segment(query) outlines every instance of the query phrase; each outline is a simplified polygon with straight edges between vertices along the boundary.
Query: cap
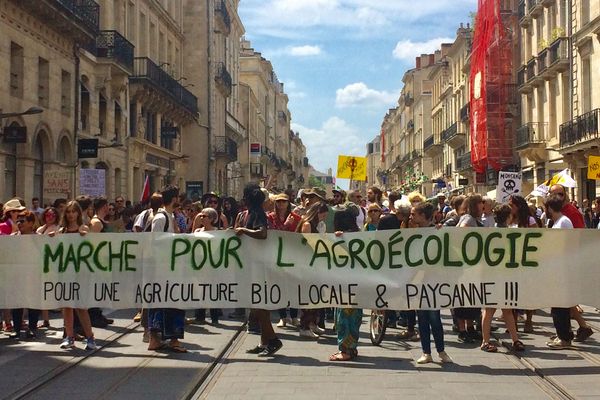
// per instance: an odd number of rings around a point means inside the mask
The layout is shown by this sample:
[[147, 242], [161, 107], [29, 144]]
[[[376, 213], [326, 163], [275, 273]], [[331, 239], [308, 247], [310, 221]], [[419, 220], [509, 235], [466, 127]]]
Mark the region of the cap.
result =
[[4, 213], [12, 211], [22, 211], [26, 209], [26, 207], [22, 206], [19, 200], [15, 198], [8, 201], [4, 204], [3, 211]]
[[334, 193], [337, 193], [341, 195], [343, 197], [347, 196], [346, 195], [346, 192], [344, 190], [340, 189], [332, 189], [333, 194]]
[[317, 187], [313, 187], [312, 189], [305, 190], [304, 193], [306, 195], [314, 195], [322, 199], [322, 200], [326, 200], [326, 191], [321, 188]]
[[289, 197], [288, 195], [284, 193], [279, 193], [281, 194], [277, 194], [274, 198], [274, 201], [289, 201]]

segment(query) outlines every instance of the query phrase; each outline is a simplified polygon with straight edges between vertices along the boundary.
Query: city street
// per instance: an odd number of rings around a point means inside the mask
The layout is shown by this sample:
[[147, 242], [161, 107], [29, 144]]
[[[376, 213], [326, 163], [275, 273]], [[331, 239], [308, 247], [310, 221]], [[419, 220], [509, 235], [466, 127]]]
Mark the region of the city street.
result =
[[[7, 337], [0, 338], [0, 364], [5, 373], [0, 375], [1, 399], [75, 398], [82, 399], [263, 399], [287, 397], [296, 398], [364, 398], [371, 395], [380, 398], [497, 398], [560, 399], [600, 397], [600, 347], [597, 341], [600, 316], [594, 309], [586, 308], [585, 316], [593, 326], [596, 334], [583, 344], [577, 344], [573, 350], [552, 351], [544, 345], [553, 331], [549, 314], [541, 310], [534, 318], [537, 333], [522, 336], [528, 350], [519, 357], [501, 346], [497, 354], [481, 352], [476, 344], [459, 344], [450, 332], [449, 313], [443, 312], [447, 349], [455, 363], [444, 365], [437, 363], [416, 366], [415, 360], [420, 356], [420, 343], [396, 341], [397, 329], [390, 329], [380, 347], [372, 346], [368, 338], [368, 317], [364, 318], [359, 346], [359, 356], [356, 361], [337, 364], [326, 360], [337, 348], [334, 335], [329, 334], [315, 342], [302, 340], [294, 329], [276, 329], [285, 346], [272, 358], [259, 358], [245, 353], [246, 349], [256, 345], [258, 337], [241, 330], [241, 322], [225, 321], [218, 327], [207, 325], [187, 325], [184, 343], [189, 350], [188, 354], [150, 353], [141, 339], [141, 329], [129, 319], [134, 312], [122, 311], [113, 314], [116, 323], [109, 329], [95, 329], [98, 343], [102, 348], [91, 354], [82, 350], [83, 345], [77, 343], [78, 349], [70, 351], [59, 350], [60, 331], [51, 329], [38, 340], [15, 342]], [[510, 344], [500, 322], [494, 322], [499, 327], [495, 334], [505, 345]], [[51, 322], [60, 327], [60, 321], [56, 318]]]

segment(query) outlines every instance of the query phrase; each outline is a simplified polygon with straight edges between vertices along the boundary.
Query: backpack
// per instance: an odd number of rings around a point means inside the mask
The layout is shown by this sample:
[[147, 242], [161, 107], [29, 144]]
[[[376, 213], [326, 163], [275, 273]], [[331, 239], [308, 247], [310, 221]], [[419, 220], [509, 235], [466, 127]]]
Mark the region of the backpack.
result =
[[[148, 221], [150, 213], [149, 211], [144, 218], [144, 232], [151, 232], [152, 230], [152, 222], [156, 214], [152, 215], [152, 218]], [[158, 211], [157, 214], [162, 214], [164, 215], [166, 220], [163, 232], [168, 232], [169, 226], [169, 219], [167, 213], [164, 211]]]

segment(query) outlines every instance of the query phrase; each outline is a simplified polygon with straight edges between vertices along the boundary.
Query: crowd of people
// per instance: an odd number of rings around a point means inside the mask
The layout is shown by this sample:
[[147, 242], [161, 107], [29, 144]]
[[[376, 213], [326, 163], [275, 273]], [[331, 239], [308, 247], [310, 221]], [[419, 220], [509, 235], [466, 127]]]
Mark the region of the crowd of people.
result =
[[[537, 205], [518, 195], [511, 195], [507, 204], [495, 204], [494, 200], [480, 194], [454, 195], [447, 199], [443, 193], [429, 200], [416, 191], [405, 195], [393, 191], [386, 193], [376, 187], [369, 187], [364, 195], [358, 190], [345, 191], [336, 188], [329, 199], [322, 188], [301, 189], [297, 193], [290, 189], [281, 193], [272, 193], [255, 184], [248, 184], [240, 201], [209, 192], [195, 203], [176, 187], [170, 185], [155, 193], [143, 204], [133, 204], [120, 195], [111, 203], [104, 197], [80, 196], [72, 200], [60, 199], [43, 208], [35, 197], [28, 208], [22, 199], [14, 198], [1, 205], [0, 235], [56, 235], [112, 232], [125, 233], [156, 232], [189, 233], [231, 229], [238, 235], [260, 240], [266, 238], [270, 229], [302, 233], [330, 233], [341, 236], [348, 232], [429, 228], [448, 229], [465, 227], [476, 228], [549, 228], [556, 229], [589, 228], [600, 229], [600, 196], [591, 205], [587, 199], [582, 201], [582, 208], [569, 199], [568, 192], [562, 185], [552, 185], [547, 198]], [[348, 361], [357, 357], [360, 327], [364, 310], [348, 308], [302, 309], [286, 308], [279, 310], [279, 321], [275, 327], [296, 329], [301, 337], [314, 340], [326, 333], [326, 322], [333, 322], [339, 351], [329, 357], [329, 361]], [[148, 351], [165, 349], [181, 353], [187, 351], [182, 342], [186, 323], [205, 323], [206, 309], [196, 310], [193, 319], [186, 318], [185, 310], [153, 308], [140, 310], [134, 318], [144, 327], [143, 341], [148, 343]], [[421, 342], [423, 353], [416, 363], [432, 363], [431, 335], [441, 362], [451, 363], [453, 359], [445, 352], [443, 327], [439, 310], [389, 312], [388, 325], [405, 327], [400, 334], [401, 339]], [[453, 326], [459, 342], [466, 343], [480, 342], [480, 349], [487, 352], [497, 352], [497, 345], [491, 339], [492, 321], [496, 308], [457, 308], [452, 310]], [[84, 340], [87, 351], [97, 349], [92, 328], [106, 326], [114, 322], [98, 308], [84, 309], [63, 308], [62, 312], [64, 336], [60, 348], [73, 348], [77, 339]], [[552, 349], [568, 349], [573, 341], [585, 342], [593, 333], [577, 305], [569, 308], [552, 308], [551, 312], [556, 334], [546, 345]], [[246, 352], [260, 356], [271, 356], [283, 347], [273, 327], [270, 311], [236, 309], [229, 318], [248, 318], [247, 331], [261, 335], [259, 344]], [[2, 329], [14, 339], [35, 339], [39, 329], [49, 328], [49, 310], [2, 310]], [[512, 340], [513, 351], [524, 351], [525, 347], [519, 336], [517, 321], [524, 320], [523, 332], [534, 332], [534, 310], [501, 309], [502, 319]], [[209, 309], [211, 323], [218, 324], [223, 312], [218, 309]], [[577, 322], [579, 329], [572, 333], [571, 318]]]

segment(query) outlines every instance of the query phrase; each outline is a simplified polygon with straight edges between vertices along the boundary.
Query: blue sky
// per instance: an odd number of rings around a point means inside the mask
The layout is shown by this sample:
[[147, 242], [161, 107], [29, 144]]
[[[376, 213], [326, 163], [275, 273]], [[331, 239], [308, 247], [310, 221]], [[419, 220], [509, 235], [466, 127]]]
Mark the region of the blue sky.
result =
[[253, 47], [271, 62], [290, 99], [289, 106], [292, 117], [292, 129], [298, 131], [307, 148], [307, 154], [312, 165], [324, 172], [331, 167], [335, 171], [338, 154], [363, 156], [366, 152], [366, 144], [379, 132], [382, 120], [388, 109], [395, 106], [402, 86], [401, 78], [406, 70], [414, 67], [415, 56], [434, 51], [443, 42], [452, 42], [459, 24], [470, 22], [469, 13], [476, 10], [477, 0], [240, 0], [239, 13], [246, 30], [246, 38], [252, 42]]

